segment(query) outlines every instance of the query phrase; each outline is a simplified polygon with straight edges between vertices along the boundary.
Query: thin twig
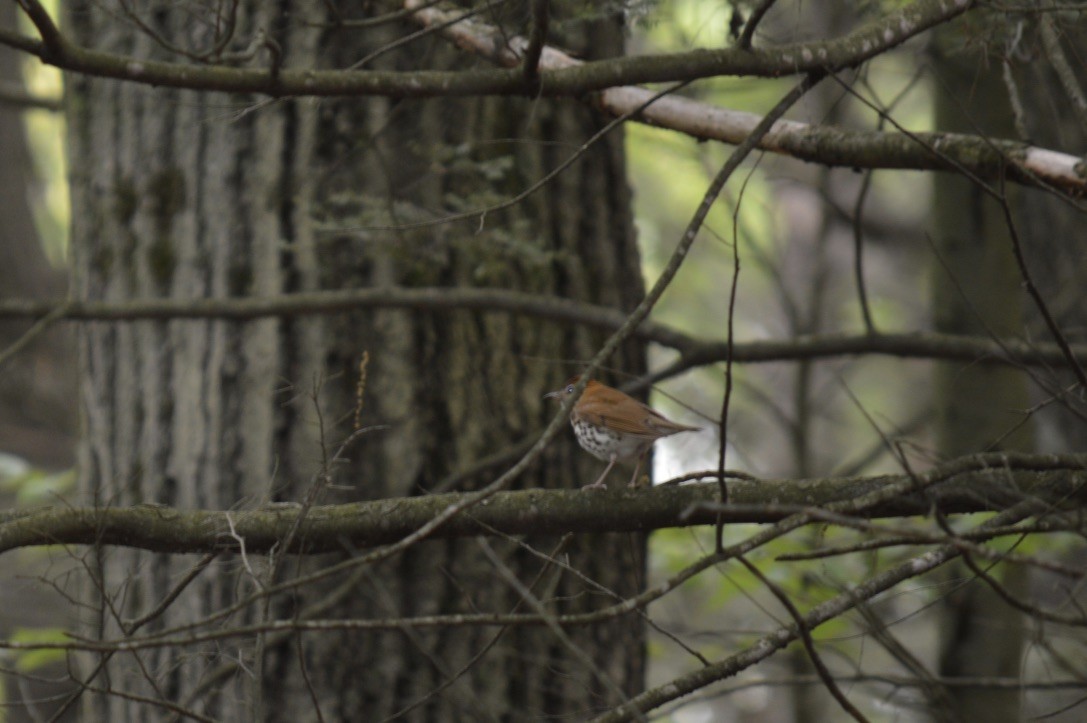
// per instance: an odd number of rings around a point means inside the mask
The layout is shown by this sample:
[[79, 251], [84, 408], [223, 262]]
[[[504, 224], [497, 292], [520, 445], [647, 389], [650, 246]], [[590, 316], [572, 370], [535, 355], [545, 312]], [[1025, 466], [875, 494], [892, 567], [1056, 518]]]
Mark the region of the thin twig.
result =
[[481, 538], [478, 542], [484, 554], [492, 564], [506, 583], [515, 590], [522, 600], [530, 607], [534, 609], [561, 644], [581, 662], [620, 702], [616, 709], [628, 710], [635, 719], [642, 721], [646, 720], [642, 712], [632, 705], [627, 695], [607, 671], [597, 664], [587, 652], [573, 641], [565, 630], [555, 621], [555, 615], [549, 612], [543, 604], [528, 587], [524, 585], [494, 551], [487, 541]]
[[549, 0], [530, 0], [532, 11], [532, 22], [527, 47], [524, 53], [523, 72], [527, 91], [529, 95], [534, 96], [538, 94], [540, 89], [540, 79], [538, 66], [543, 49], [547, 41], [550, 17]]
[[873, 320], [868, 299], [864, 272], [863, 257], [864, 246], [863, 231], [863, 214], [865, 201], [871, 186], [873, 172], [869, 170], [864, 174], [854, 207], [853, 237], [854, 243], [854, 276], [862, 317], [867, 335], [873, 335], [877, 333]]
[[1074, 71], [1067, 58], [1061, 46], [1056, 24], [1051, 15], [1047, 14], [1042, 16], [1040, 23], [1040, 30], [1046, 55], [1049, 60], [1050, 64], [1070, 101], [1070, 105], [1078, 120], [1082, 132], [1087, 132], [1087, 99]]
[[[781, 628], [760, 638], [743, 650], [713, 664], [677, 677], [659, 686], [647, 690], [632, 699], [640, 711], [646, 712], [752, 666], [765, 659], [797, 638], [798, 629], [795, 625]], [[801, 618], [809, 630], [841, 615], [856, 605], [856, 601], [870, 599], [904, 581], [932, 571], [960, 555], [954, 546], [943, 546], [901, 563], [875, 575], [863, 583], [818, 605]], [[1035, 507], [1034, 502], [1026, 501], [991, 518], [978, 527], [1002, 525], [1029, 516]], [[631, 719], [624, 711], [612, 711], [594, 719], [594, 723], [616, 723]]]
[[375, 50], [349, 66], [347, 70], [358, 70], [379, 57], [395, 49], [411, 43], [424, 37], [437, 33], [449, 27], [460, 23], [503, 4], [509, 0], [493, 0], [480, 7], [464, 11], [440, 24], [426, 27], [399, 38]]
[[[207, 554], [182, 577], [154, 608], [138, 618], [127, 621], [118, 621], [126, 636], [131, 636], [148, 623], [158, 618], [180, 595], [220, 553], [216, 552]], [[94, 668], [80, 683], [79, 689], [70, 694], [53, 713], [50, 722], [60, 720], [84, 692], [91, 689], [90, 684], [104, 669], [115, 652], [105, 652], [97, 661]]]
[[1026, 120], [1026, 114], [1020, 93], [1012, 71], [1011, 64], [1008, 59], [1004, 59], [1001, 64], [1002, 68], [1002, 77], [1008, 96], [1009, 103], [1012, 111], [1014, 125], [1019, 138], [1025, 142], [1029, 142], [1030, 134]]
[[[733, 209], [732, 220], [732, 249], [733, 269], [726, 316], [726, 347], [725, 386], [719, 422], [719, 436], [717, 478], [719, 489], [719, 502], [722, 506], [728, 502], [728, 491], [725, 472], [726, 466], [728, 420], [733, 386], [733, 366], [735, 346], [734, 333], [735, 312], [741, 263], [739, 251], [740, 237], [738, 230], [739, 213], [746, 188], [754, 169], [745, 178]], [[724, 522], [720, 515], [715, 528], [715, 548], [719, 553], [723, 548], [723, 536]]]
[[[369, 18], [353, 19], [344, 19], [336, 17], [330, 23], [303, 23], [327, 29], [348, 29], [353, 30], [368, 29], [377, 27], [401, 20], [407, 19], [416, 13], [420, 9], [426, 9], [442, 3], [447, 0], [427, 0], [420, 8], [406, 7]], [[329, 2], [330, 10], [335, 10], [333, 3]]]
[[1028, 294], [1034, 302], [1052, 336], [1064, 355], [1070, 367], [1083, 389], [1087, 389], [1087, 374], [1072, 350], [1067, 339], [1054, 318], [1034, 282], [1024, 257], [1018, 232], [1007, 197], [1004, 177], [1001, 175], [999, 201], [1007, 226], [1014, 256], [1019, 269], [1021, 279]]
[[776, 0], [762, 0], [754, 10], [746, 23], [738, 40], [738, 47], [745, 50], [750, 49], [752, 44], [753, 36], [758, 25], [769, 10], [775, 4]]
[[[384, 719], [379, 723], [390, 723], [403, 717], [428, 701], [434, 698], [458, 680], [493, 648], [510, 628], [503, 626], [454, 674], [418, 699]], [[553, 564], [558, 564], [558, 556], [569, 544], [574, 536], [568, 533], [562, 537], [550, 553], [544, 555], [547, 564], [542, 566], [533, 580], [527, 587], [531, 590], [538, 585]], [[519, 598], [510, 610], [510, 614], [516, 613], [525, 602], [523, 598]], [[517, 540], [519, 544], [523, 545], [535, 553], [534, 549]]]
[[736, 558], [745, 568], [763, 584], [786, 609], [793, 619], [800, 638], [817, 673], [828, 691], [849, 715], [861, 723], [868, 723], [868, 719], [848, 699], [837, 684], [833, 676], [816, 650], [810, 629], [804, 617], [791, 600], [779, 586], [770, 580], [753, 564], [741, 555]]
[[70, 307], [69, 302], [62, 302], [43, 317], [37, 321], [24, 333], [4, 350], [0, 351], [0, 369], [7, 362], [25, 348], [34, 340], [43, 334], [55, 323], [65, 317]]

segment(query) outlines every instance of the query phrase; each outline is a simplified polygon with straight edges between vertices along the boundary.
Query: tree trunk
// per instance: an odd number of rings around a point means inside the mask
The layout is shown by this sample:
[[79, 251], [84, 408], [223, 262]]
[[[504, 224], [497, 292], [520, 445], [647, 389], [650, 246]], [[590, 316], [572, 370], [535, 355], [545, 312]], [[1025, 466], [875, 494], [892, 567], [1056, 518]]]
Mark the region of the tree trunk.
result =
[[[290, 163], [294, 140], [285, 125], [294, 103], [230, 118], [254, 99], [162, 89], [69, 75], [73, 285], [78, 299], [115, 301], [151, 297], [195, 298], [277, 294], [283, 292], [288, 270], [281, 264], [282, 242], [289, 237], [289, 189], [297, 169]], [[261, 504], [277, 481], [275, 455], [283, 440], [284, 416], [275, 390], [289, 372], [284, 362], [284, 338], [277, 320], [253, 322], [190, 321], [83, 324], [80, 328], [81, 401], [84, 427], [80, 458], [81, 490], [96, 505], [159, 504], [189, 508], [238, 508]], [[252, 666], [252, 645], [179, 651], [164, 649], [109, 659], [98, 676], [99, 659], [87, 660], [81, 672], [93, 686], [191, 706], [224, 721], [250, 719], [245, 675], [229, 675], [197, 702], [188, 699], [215, 666], [242, 659]], [[121, 620], [136, 619], [153, 608], [194, 564], [194, 558], [103, 548], [88, 558], [89, 596], [96, 611], [91, 633], [106, 639], [124, 636]], [[198, 576], [163, 614], [150, 621], [140, 632], [153, 632], [200, 619], [256, 589], [238, 557], [232, 557]], [[123, 25], [90, 3], [71, 8], [70, 28], [84, 45], [161, 59], [165, 52], [149, 37]], [[168, 716], [169, 710], [104, 693], [84, 696], [86, 720], [157, 720]], [[158, 6], [147, 14], [160, 34], [189, 43], [187, 13]], [[253, 620], [248, 609], [228, 620], [231, 625]]]
[[[1020, 100], [1025, 136], [1040, 146], [1074, 151], [1087, 147], [1087, 119], [1082, 112], [1075, 112], [1074, 94], [1082, 97], [1087, 84], [1077, 53], [1087, 42], [1087, 27], [1078, 16], [1044, 13], [1025, 27], [1021, 48], [1012, 57], [1012, 88]], [[1083, 252], [1083, 210], [1043, 190], [1022, 189], [1016, 215], [1026, 263], [1052, 317], [1070, 342], [1083, 342], [1087, 319], [1082, 298], [1082, 281], [1087, 275], [1087, 257]], [[1035, 372], [1042, 383], [1032, 385], [1030, 400], [1039, 452], [1063, 454], [1087, 449], [1087, 425], [1083, 422], [1087, 404], [1075, 375], [1071, 370], [1058, 368]], [[1032, 640], [1043, 628], [1049, 643], [1032, 647], [1024, 659], [1023, 679], [1039, 680], [1066, 672], [1061, 645], [1073, 637], [1065, 630], [1029, 620]], [[1077, 720], [1080, 691], [1025, 689], [1019, 713], [1022, 719]], [[1030, 568], [1029, 591], [1021, 597], [1038, 606], [1081, 606], [1085, 603], [1082, 589], [1071, 593], [1072, 601], [1050, 575], [1038, 568]], [[1052, 341], [1052, 335], [1034, 304], [1027, 304], [1028, 339]], [[1055, 546], [1051, 551], [1073, 565], [1080, 560], [1081, 554]], [[1064, 711], [1063, 719], [1053, 711]]]
[[[517, 206], [460, 223], [390, 231], [377, 228], [487, 206], [536, 180], [602, 125], [600, 119], [580, 104], [534, 100], [394, 101], [382, 98], [277, 101], [152, 88], [74, 77], [71, 122], [74, 280], [79, 299], [269, 295], [305, 289], [396, 286], [494, 286], [557, 294], [630, 309], [642, 293], [620, 134], [613, 132], [558, 178]], [[161, 503], [186, 507], [239, 508], [274, 500], [303, 502], [317, 479], [320, 503], [417, 494], [540, 428], [556, 409], [540, 400], [596, 350], [604, 336], [489, 312], [365, 311], [331, 317], [247, 322], [185, 321], [86, 325], [81, 341], [85, 438], [81, 457], [83, 490], [98, 504]], [[411, 707], [402, 720], [585, 716], [640, 688], [644, 664], [641, 621], [626, 619], [555, 635], [547, 629], [404, 628], [390, 633], [337, 632], [225, 642], [222, 646], [117, 656], [94, 684], [189, 706], [216, 719], [295, 720], [319, 709], [326, 720], [378, 720]], [[240, 611], [217, 627], [273, 617], [378, 618], [476, 611], [534, 611], [506, 581], [482, 542], [467, 540], [424, 543], [377, 564], [355, 567]], [[557, 556], [584, 579], [531, 552], [556, 553], [559, 540], [548, 538], [488, 544], [551, 613], [587, 610], [636, 591], [643, 582], [643, 535], [566, 540]], [[288, 67], [345, 67], [414, 28], [395, 24], [368, 31], [333, 27], [321, 4], [239, 4], [236, 45], [244, 48], [258, 27], [271, 31]], [[135, 618], [154, 607], [193, 563], [192, 558], [100, 549], [91, 564], [96, 636], [119, 636], [118, 618]], [[360, 555], [348, 548], [339, 556], [269, 562], [232, 556], [204, 571], [144, 633], [199, 619], [259, 589]], [[71, 13], [71, 27], [87, 45], [153, 58], [166, 57], [161, 46], [88, 3]], [[574, 486], [589, 481], [600, 466], [566, 436], [515, 485]], [[188, 9], [164, 3], [142, 9], [141, 18], [170, 42], [196, 50], [213, 44]], [[611, 18], [559, 25], [563, 41], [588, 58], [621, 52], [621, 28]], [[457, 66], [463, 58], [439, 40], [382, 55], [367, 67]], [[170, 716], [165, 709], [104, 694], [89, 697], [94, 720], [151, 720]], [[611, 364], [625, 371], [642, 370], [642, 348], [630, 343]], [[464, 479], [455, 489], [478, 488], [500, 469]], [[356, 412], [367, 430], [345, 446]], [[363, 396], [357, 400], [362, 355], [368, 355]]]
[[[935, 176], [936, 248], [940, 258], [933, 262], [935, 328], [939, 332], [1014, 337], [1023, 333], [1022, 281], [1015, 264], [1010, 233], [1000, 207], [976, 183], [949, 172]], [[984, 451], [1032, 449], [1032, 431], [1021, 415], [1028, 406], [1024, 373], [1010, 366], [940, 363], [936, 374], [937, 446], [945, 458]], [[960, 584], [974, 576], [966, 566], [953, 566], [944, 577], [954, 586], [944, 600], [941, 624], [940, 674], [947, 677], [1018, 676], [1022, 654], [1023, 618], [980, 580]], [[988, 61], [976, 54], [958, 50], [941, 57], [937, 65], [936, 127], [946, 132], [983, 132], [1002, 139], [1016, 136], [1006, 94], [997, 70], [981, 65]], [[948, 689], [957, 710], [943, 711], [964, 720], [1016, 721], [1020, 718], [1019, 693], [1016, 689], [999, 690], [953, 686]], [[1027, 584], [1020, 567], [1006, 574], [999, 567], [989, 571], [1021, 595]], [[986, 182], [997, 186], [999, 180], [987, 177]]]

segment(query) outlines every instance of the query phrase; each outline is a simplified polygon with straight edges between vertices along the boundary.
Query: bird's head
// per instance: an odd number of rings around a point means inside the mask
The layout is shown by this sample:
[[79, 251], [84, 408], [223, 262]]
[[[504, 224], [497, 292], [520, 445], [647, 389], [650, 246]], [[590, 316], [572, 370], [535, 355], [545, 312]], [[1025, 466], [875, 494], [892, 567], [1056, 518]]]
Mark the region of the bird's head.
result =
[[[567, 380], [563, 387], [557, 390], [552, 391], [544, 395], [544, 399], [557, 399], [560, 401], [566, 400], [565, 399], [574, 392], [574, 389], [580, 378], [580, 375], [576, 375]], [[588, 384], [594, 384], [591, 380]]]

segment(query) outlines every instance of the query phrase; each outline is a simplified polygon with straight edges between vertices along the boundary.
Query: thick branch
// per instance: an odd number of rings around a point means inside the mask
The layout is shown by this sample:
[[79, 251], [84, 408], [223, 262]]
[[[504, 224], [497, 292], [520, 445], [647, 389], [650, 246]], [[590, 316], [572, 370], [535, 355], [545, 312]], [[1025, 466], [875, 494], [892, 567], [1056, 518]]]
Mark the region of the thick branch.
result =
[[[963, 459], [913, 479], [899, 475], [813, 480], [729, 481], [730, 505], [716, 506], [717, 484], [594, 492], [544, 489], [496, 493], [486, 502], [449, 520], [429, 536], [442, 538], [498, 534], [540, 534], [626, 532], [714, 524], [720, 515], [728, 523], [764, 523], [777, 521], [804, 509], [874, 499], [859, 512], [866, 518], [896, 517], [927, 514], [934, 506], [948, 514], [999, 510], [1028, 497], [1062, 508], [1082, 506], [1087, 475], [1087, 460], [1079, 456], [987, 455]], [[27, 511], [7, 511], [0, 526], [0, 552], [23, 547], [58, 544], [110, 544], [170, 553], [212, 552], [238, 549], [230, 527], [243, 539], [248, 553], [264, 553], [283, 540], [295, 524], [298, 508], [285, 506], [259, 510], [233, 512], [188, 510], [145, 505], [122, 508], [86, 508], [56, 507]], [[348, 543], [356, 549], [398, 541], [430, 522], [464, 498], [462, 494], [445, 494], [311, 508], [294, 539], [293, 549], [314, 553], [338, 549]], [[924, 494], [913, 492], [882, 498], [878, 494], [897, 485], [912, 489], [915, 483], [928, 486]]]
[[[954, 170], [962, 166], [985, 178], [1007, 172], [1011, 180], [1027, 184], [1046, 183], [1078, 193], [1087, 192], [1087, 171], [1080, 157], [1031, 146], [1018, 141], [991, 139], [952, 133], [906, 133], [853, 131], [780, 119], [758, 143], [758, 148], [831, 167], [930, 170]], [[732, 144], [741, 143], [761, 120], [760, 116], [672, 95], [657, 99], [635, 116], [635, 120], [687, 134], [701, 140], [716, 140]], [[507, 43], [498, 28], [479, 22], [449, 24], [453, 11], [431, 6], [414, 14], [415, 20], [429, 27], [443, 27], [442, 34], [454, 41], [456, 45], [506, 67], [515, 67], [528, 41], [516, 36]], [[615, 116], [623, 116], [647, 104], [654, 94], [652, 90], [628, 85], [608, 88], [593, 98], [596, 106]], [[553, 70], [583, 66], [583, 62], [549, 46], [543, 53], [538, 67]], [[408, 7], [418, 4], [417, 0], [408, 0]]]
[[[438, 312], [456, 310], [510, 312], [539, 318], [583, 324], [596, 328], [616, 330], [626, 321], [626, 314], [610, 307], [598, 306], [559, 297], [550, 297], [500, 289], [474, 288], [410, 288], [390, 287], [311, 292], [268, 297], [178, 299], [156, 298], [135, 299], [124, 302], [43, 301], [24, 299], [0, 299], [0, 318], [41, 318], [61, 307], [65, 309], [58, 319], [116, 321], [194, 319], [250, 320], [276, 316], [284, 317], [342, 312], [370, 308], [400, 308]], [[651, 322], [645, 322], [640, 327], [642, 333], [667, 346], [679, 348], [697, 342], [684, 334]]]
[[[523, 72], [518, 68], [459, 72], [284, 69], [274, 75], [270, 70], [165, 62], [101, 52], [77, 46], [60, 33], [46, 43], [0, 29], [0, 43], [37, 55], [42, 61], [62, 69], [88, 75], [113, 78], [157, 86], [284, 96], [355, 96], [420, 97], [498, 95], [519, 95], [526, 91]], [[833, 71], [853, 67], [971, 9], [974, 0], [918, 0], [907, 7], [861, 27], [839, 39], [824, 42], [784, 46], [769, 50], [701, 49], [680, 53], [610, 59], [540, 72], [541, 94], [549, 96], [575, 96], [619, 85], [687, 80], [724, 75], [773, 77], [814, 72]]]
[[[627, 316], [615, 309], [570, 300], [499, 289], [408, 288], [386, 288], [300, 293], [271, 297], [180, 299], [151, 298], [117, 302], [55, 302], [13, 299], [0, 300], [0, 319], [23, 318], [39, 319], [53, 314], [55, 319], [131, 322], [141, 320], [204, 319], [248, 320], [278, 316], [284, 317], [331, 313], [370, 308], [405, 308], [433, 312], [464, 310], [516, 314], [614, 331], [622, 326]], [[1056, 344], [1003, 340], [999, 343], [986, 338], [924, 332], [891, 334], [829, 334], [785, 340], [769, 340], [735, 343], [733, 360], [742, 363], [806, 360], [881, 353], [896, 357], [1055, 366], [1062, 367], [1068, 362]], [[681, 351], [683, 356], [669, 374], [725, 360], [728, 351], [725, 343], [696, 338], [662, 324], [649, 321], [639, 325], [634, 336]], [[1076, 357], [1087, 360], [1087, 345], [1071, 345]]]

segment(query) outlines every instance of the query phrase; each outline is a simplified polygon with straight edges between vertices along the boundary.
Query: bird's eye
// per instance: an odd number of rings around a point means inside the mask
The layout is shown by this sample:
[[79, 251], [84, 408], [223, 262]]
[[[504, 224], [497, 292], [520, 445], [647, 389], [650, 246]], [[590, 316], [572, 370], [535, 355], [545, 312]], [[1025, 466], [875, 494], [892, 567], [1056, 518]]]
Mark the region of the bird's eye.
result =
[[575, 388], [573, 384], [567, 386], [566, 391], [567, 394], [571, 394], [574, 392], [574, 388]]

